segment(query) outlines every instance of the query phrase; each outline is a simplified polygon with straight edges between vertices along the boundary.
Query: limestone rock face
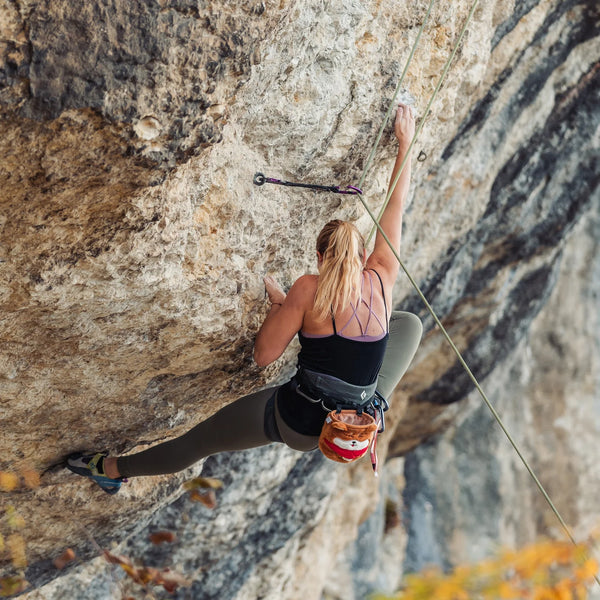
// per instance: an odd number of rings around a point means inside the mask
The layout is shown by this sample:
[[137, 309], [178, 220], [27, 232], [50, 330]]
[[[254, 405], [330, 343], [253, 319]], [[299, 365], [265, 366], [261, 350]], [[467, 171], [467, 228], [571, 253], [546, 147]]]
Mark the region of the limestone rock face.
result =
[[[546, 305], [533, 321], [528, 335], [499, 364], [486, 386], [506, 424], [563, 517], [578, 538], [583, 539], [597, 524], [596, 509], [600, 476], [597, 463], [598, 413], [598, 348], [600, 336], [597, 306], [598, 290], [598, 252], [600, 204], [596, 201], [595, 215], [581, 223], [563, 251], [556, 285]], [[448, 566], [456, 563], [456, 555], [473, 560], [493, 551], [500, 542], [518, 547], [543, 534], [565, 535], [550, 508], [531, 480], [486, 407], [472, 393], [461, 406], [449, 429], [415, 450], [406, 459], [405, 503], [410, 527], [406, 567], [412, 570], [432, 561]]]
[[[433, 560], [447, 566], [480, 555], [498, 543], [522, 543], [556, 528], [441, 334], [402, 274], [395, 290], [394, 306], [421, 314], [426, 334], [414, 364], [395, 394], [379, 453], [389, 459], [379, 484], [365, 462], [348, 469], [276, 446], [214, 457], [176, 476], [134, 480], [112, 499], [60, 468], [65, 455], [84, 448], [130, 453], [177, 435], [243, 394], [284, 380], [295, 368], [295, 343], [274, 366], [260, 370], [251, 361], [253, 338], [265, 314], [263, 274], [274, 273], [286, 286], [315, 267], [312, 247], [323, 222], [331, 218], [350, 218], [367, 234], [371, 221], [356, 198], [251, 184], [255, 171], [286, 179], [339, 184], [357, 183], [427, 8], [426, 2], [316, 0], [211, 2], [201, 0], [111, 1], [87, 3], [0, 0], [0, 471], [42, 471], [41, 487], [1, 495], [3, 507], [13, 506], [25, 520], [30, 598], [115, 597], [115, 579], [97, 559], [97, 543], [162, 566], [181, 567], [193, 581], [190, 598], [347, 598], [398, 585], [403, 559], [408, 570]], [[520, 439], [571, 524], [583, 532], [590, 526], [600, 475], [593, 461], [599, 442], [592, 415], [598, 411], [598, 246], [600, 114], [600, 16], [597, 2], [582, 0], [508, 2], [481, 0], [416, 145], [413, 184], [405, 219], [403, 258], [469, 364]], [[421, 117], [472, 4], [462, 0], [435, 4], [401, 93]], [[365, 201], [376, 213], [382, 203], [396, 146], [388, 126], [363, 187]], [[213, 512], [182, 497], [181, 481], [201, 472], [226, 482]], [[407, 519], [384, 535], [385, 499], [399, 506], [403, 492]], [[147, 533], [158, 528], [177, 530], [179, 542], [171, 548], [148, 548]], [[50, 561], [70, 545], [82, 562], [59, 574]], [[360, 567], [382, 550], [398, 559], [374, 561], [372, 570]], [[3, 573], [14, 572], [8, 556], [3, 556]], [[516, 485], [527, 488], [517, 509]]]

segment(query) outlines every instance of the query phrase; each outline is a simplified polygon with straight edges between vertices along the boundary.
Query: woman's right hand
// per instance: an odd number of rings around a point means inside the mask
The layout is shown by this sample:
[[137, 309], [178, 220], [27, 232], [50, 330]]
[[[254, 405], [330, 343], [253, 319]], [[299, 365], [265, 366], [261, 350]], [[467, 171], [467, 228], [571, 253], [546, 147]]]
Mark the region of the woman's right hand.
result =
[[271, 276], [265, 276], [263, 279], [265, 286], [267, 294], [271, 303], [276, 304], [282, 305], [286, 298], [286, 294], [276, 280]]
[[411, 106], [400, 103], [397, 109], [394, 127], [395, 134], [401, 146], [408, 147], [410, 144], [415, 133], [415, 121], [414, 112]]

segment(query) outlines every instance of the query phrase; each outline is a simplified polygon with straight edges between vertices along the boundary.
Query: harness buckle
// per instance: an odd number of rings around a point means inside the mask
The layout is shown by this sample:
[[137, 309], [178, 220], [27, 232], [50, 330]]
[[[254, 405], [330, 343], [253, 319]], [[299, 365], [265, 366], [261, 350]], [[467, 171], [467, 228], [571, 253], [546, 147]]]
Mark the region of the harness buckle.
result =
[[300, 385], [300, 383], [295, 379], [293, 379], [294, 392], [303, 397], [309, 401], [314, 404], [321, 402], [322, 403], [325, 401], [320, 398], [314, 398], [308, 395], [308, 394], [301, 390]]

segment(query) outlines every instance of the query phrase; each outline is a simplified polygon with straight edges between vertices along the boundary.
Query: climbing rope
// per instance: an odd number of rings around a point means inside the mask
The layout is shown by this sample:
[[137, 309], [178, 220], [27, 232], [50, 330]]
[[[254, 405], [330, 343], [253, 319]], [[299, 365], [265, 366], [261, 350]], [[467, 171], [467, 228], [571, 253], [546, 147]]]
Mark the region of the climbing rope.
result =
[[[464, 37], [468, 26], [473, 16], [479, 0], [475, 0], [471, 7], [470, 11], [460, 33], [456, 43], [446, 63], [436, 86], [429, 100], [424, 113], [409, 147], [396, 176], [390, 188], [377, 217], [377, 223], [381, 218], [393, 191], [401, 175], [410, 154], [421, 132], [432, 105], [450, 68], [452, 62]], [[367, 246], [370, 241], [374, 233], [376, 228], [373, 226], [366, 240]]]
[[[577, 545], [575, 538], [533, 470], [510, 433], [476, 378], [470, 369], [445, 328], [418, 285], [408, 270], [372, 212], [362, 197], [359, 196], [360, 201], [373, 221], [377, 230], [381, 234], [388, 245], [419, 296], [452, 349], [495, 419], [511, 444], [525, 467], [573, 544]], [[600, 586], [600, 581], [596, 575], [596, 580]]]
[[[377, 230], [387, 244], [438, 327], [494, 418], [505, 435], [571, 542], [576, 546], [578, 545], [571, 531], [542, 484], [499, 415], [425, 296], [401, 259], [398, 253], [383, 230], [379, 222], [391, 197], [414, 146], [423, 128], [426, 118], [456, 55], [479, 1], [475, 0], [472, 5], [461, 31], [434, 90], [427, 104], [425, 111], [417, 128], [398, 171], [391, 185], [377, 217], [373, 213], [363, 198], [361, 189], [386, 126], [394, 107], [396, 99], [407, 71], [415, 53], [422, 32], [431, 12], [434, 0], [430, 0], [428, 9], [413, 46], [375, 142], [370, 152], [363, 171], [357, 186], [347, 186], [343, 191], [337, 186], [325, 186], [288, 182], [266, 177], [258, 172], [253, 179], [256, 185], [269, 183], [356, 195], [373, 222], [373, 227], [367, 239], [367, 245]], [[600, 578], [594, 574], [595, 581], [600, 585]]]
[[[382, 207], [377, 218], [373, 213], [365, 201], [362, 195], [357, 196], [374, 224], [368, 238], [367, 244], [376, 229], [380, 233], [392, 252], [433, 319], [452, 349], [461, 365], [467, 374], [486, 405], [512, 446], [521, 461], [571, 542], [578, 547], [577, 541], [547, 492], [505, 425], [502, 419], [494, 407], [430, 304], [403, 262], [379, 223], [382, 215], [397, 184], [403, 169], [421, 131], [432, 104], [448, 71], [475, 11], [479, 0], [475, 0], [472, 6], [455, 45], [447, 61], [434, 91], [427, 105], [425, 112], [406, 153], [398, 172], [391, 185]], [[395, 102], [395, 95], [386, 114], [386, 120], [393, 109]], [[380, 134], [369, 156], [370, 160], [381, 138]], [[362, 187], [368, 166], [368, 161], [359, 183]], [[600, 578], [594, 574], [595, 581], [600, 585]]]

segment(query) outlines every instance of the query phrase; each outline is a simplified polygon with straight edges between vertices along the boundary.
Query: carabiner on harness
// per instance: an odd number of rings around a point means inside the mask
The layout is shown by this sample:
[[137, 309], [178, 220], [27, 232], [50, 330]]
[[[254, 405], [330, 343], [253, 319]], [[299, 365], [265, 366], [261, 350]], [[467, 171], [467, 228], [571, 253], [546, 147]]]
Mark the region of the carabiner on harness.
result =
[[378, 467], [377, 444], [378, 434], [385, 432], [385, 412], [390, 408], [387, 400], [376, 391], [374, 397], [371, 402], [371, 407], [373, 411], [373, 416], [378, 426], [371, 443], [370, 454], [371, 462], [375, 477], [378, 477]]
[[327, 406], [327, 400], [320, 397], [316, 398], [309, 395], [302, 390], [298, 381], [294, 379], [292, 385], [294, 392], [314, 404], [320, 404], [324, 411], [327, 413], [337, 409], [337, 405], [333, 407]]
[[389, 404], [385, 398], [378, 392], [376, 391], [373, 399], [371, 403], [374, 413], [374, 419], [378, 420], [376, 415], [379, 413], [379, 417], [380, 426], [377, 433], [383, 433], [385, 430], [385, 418], [384, 414], [389, 408]]

